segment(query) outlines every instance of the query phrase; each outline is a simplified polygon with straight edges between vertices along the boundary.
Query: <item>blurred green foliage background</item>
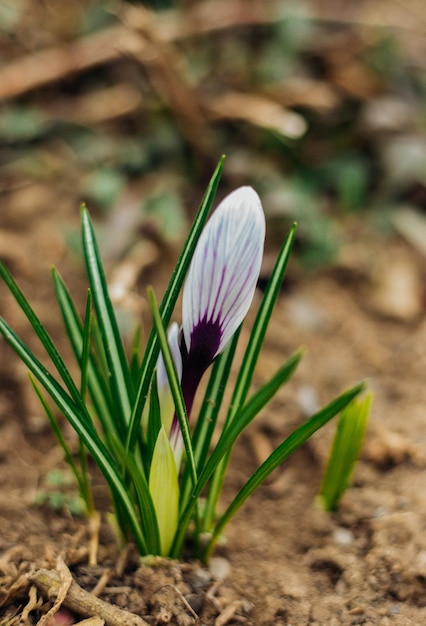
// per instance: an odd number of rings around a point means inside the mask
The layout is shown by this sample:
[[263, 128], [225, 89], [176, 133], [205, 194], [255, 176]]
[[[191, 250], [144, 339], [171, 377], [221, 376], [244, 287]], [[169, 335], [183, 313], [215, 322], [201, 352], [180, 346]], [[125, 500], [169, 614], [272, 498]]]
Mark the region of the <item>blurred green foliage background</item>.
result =
[[253, 185], [262, 197], [273, 236], [279, 238], [293, 219], [299, 222], [298, 259], [310, 268], [333, 264], [358, 218], [383, 234], [394, 228], [412, 232], [424, 227], [426, 167], [425, 106], [426, 80], [426, 8], [421, 2], [317, 0], [303, 2], [240, 0], [122, 2], [114, 0], [79, 0], [68, 4], [52, 0], [1, 0], [0, 7], [0, 196], [5, 204], [20, 201], [16, 192], [36, 183], [37, 189], [50, 189], [46, 202], [52, 205], [51, 189], [77, 207], [83, 199], [97, 215], [121, 215], [120, 224], [129, 239], [140, 231], [167, 244], [180, 240], [221, 153], [227, 156], [221, 195], [241, 184]]

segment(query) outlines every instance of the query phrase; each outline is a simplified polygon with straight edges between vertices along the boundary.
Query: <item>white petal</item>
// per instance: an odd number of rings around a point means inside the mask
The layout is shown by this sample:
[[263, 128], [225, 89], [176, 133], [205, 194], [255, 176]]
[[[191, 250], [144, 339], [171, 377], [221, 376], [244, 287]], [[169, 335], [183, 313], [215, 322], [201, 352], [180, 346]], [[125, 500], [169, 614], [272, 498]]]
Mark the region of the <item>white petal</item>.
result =
[[216, 354], [221, 352], [246, 315], [253, 297], [261, 266], [265, 234], [265, 219], [259, 196], [251, 187], [241, 187], [226, 197], [216, 209], [202, 233], [189, 269], [183, 293], [182, 313], [184, 338], [189, 353], [191, 346], [191, 333], [200, 321], [215, 322], [219, 319], [221, 330], [221, 339]]

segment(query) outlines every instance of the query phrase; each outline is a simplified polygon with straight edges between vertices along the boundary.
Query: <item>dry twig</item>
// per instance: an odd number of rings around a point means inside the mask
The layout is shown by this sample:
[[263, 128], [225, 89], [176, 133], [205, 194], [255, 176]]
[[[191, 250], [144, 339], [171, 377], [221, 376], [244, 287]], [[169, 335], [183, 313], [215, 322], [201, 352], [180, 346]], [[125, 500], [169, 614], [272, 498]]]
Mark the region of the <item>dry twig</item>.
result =
[[[38, 626], [45, 626], [58, 611], [64, 602], [72, 583], [72, 575], [62, 559], [58, 559], [56, 575], [58, 576], [57, 581], [58, 581], [57, 588], [55, 591], [55, 600], [53, 605], [46, 614], [42, 616], [37, 625]], [[39, 588], [33, 579], [33, 583]]]
[[[103, 620], [107, 626], [149, 626], [147, 622], [137, 615], [121, 609], [106, 602], [98, 598], [83, 589], [72, 579], [66, 594], [62, 600], [63, 605], [79, 615], [83, 617], [91, 617], [95, 616]], [[56, 597], [61, 588], [62, 582], [61, 578], [56, 570], [40, 569], [29, 576], [29, 580], [45, 595], [49, 597]]]

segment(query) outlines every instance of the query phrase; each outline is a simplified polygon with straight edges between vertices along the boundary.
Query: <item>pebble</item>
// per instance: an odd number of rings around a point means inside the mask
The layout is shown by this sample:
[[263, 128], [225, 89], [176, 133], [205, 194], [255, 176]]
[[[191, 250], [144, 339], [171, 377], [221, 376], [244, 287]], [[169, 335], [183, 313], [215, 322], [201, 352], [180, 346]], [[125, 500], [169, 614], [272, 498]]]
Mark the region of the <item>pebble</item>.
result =
[[209, 570], [212, 577], [216, 580], [224, 580], [230, 576], [231, 570], [231, 566], [228, 560], [222, 557], [212, 557], [209, 563]]
[[355, 540], [353, 533], [349, 529], [341, 527], [339, 527], [334, 530], [333, 535], [333, 540], [336, 544], [340, 545], [345, 546], [351, 545]]
[[203, 568], [200, 567], [195, 570], [194, 574], [196, 586], [202, 588], [206, 586], [210, 582], [212, 578], [212, 574], [207, 570]]

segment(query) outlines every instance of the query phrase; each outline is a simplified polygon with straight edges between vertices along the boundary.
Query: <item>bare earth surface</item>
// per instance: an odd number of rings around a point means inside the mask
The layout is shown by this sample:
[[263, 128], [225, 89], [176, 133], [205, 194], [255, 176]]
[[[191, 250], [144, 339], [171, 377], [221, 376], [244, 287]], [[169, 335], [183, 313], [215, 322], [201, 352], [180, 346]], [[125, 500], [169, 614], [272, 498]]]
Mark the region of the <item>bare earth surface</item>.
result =
[[[371, 241], [354, 230], [353, 249], [334, 271], [302, 278], [296, 266], [291, 267], [286, 288], [279, 302], [258, 369], [257, 383], [267, 377], [293, 350], [304, 344], [308, 350], [296, 375], [240, 441], [235, 452], [224, 497], [228, 497], [254, 469], [258, 461], [310, 412], [359, 380], [367, 379], [374, 394], [373, 410], [366, 442], [350, 488], [335, 515], [325, 515], [314, 502], [333, 431], [333, 423], [282, 466], [238, 514], [226, 532], [227, 543], [219, 547], [209, 569], [194, 562], [161, 562], [142, 566], [132, 551], [120, 555], [106, 523], [102, 524], [98, 566], [87, 566], [88, 531], [83, 519], [34, 505], [35, 495], [46, 488], [46, 475], [54, 469], [66, 467], [28, 383], [25, 370], [2, 341], [0, 353], [0, 625], [36, 624], [54, 603], [34, 582], [34, 573], [45, 567], [68, 596], [55, 616], [38, 623], [71, 624], [93, 616], [92, 624], [143, 624], [164, 624], [333, 626], [343, 624], [417, 626], [426, 622], [426, 521], [425, 474], [426, 450], [425, 409], [426, 321], [424, 315], [424, 259], [401, 240]], [[60, 198], [46, 198], [47, 189], [29, 188], [3, 206], [0, 221], [0, 252], [61, 348], [68, 350], [60, 334], [60, 321], [53, 304], [48, 268], [53, 262], [84, 298], [82, 269], [63, 243], [70, 227], [78, 228], [78, 210], [62, 204]], [[384, 276], [391, 260], [405, 272], [412, 302], [407, 311], [401, 304], [402, 295], [377, 284], [377, 275]], [[0, 312], [35, 346], [24, 321], [2, 285], [0, 292]], [[130, 288], [134, 309], [144, 311], [143, 284], [157, 277], [153, 271], [147, 276], [140, 258], [140, 270]], [[71, 593], [69, 571], [79, 587], [94, 594], [79, 600], [71, 613], [65, 609]], [[111, 618], [102, 604], [90, 609], [94, 595], [130, 613]], [[98, 498], [102, 504], [103, 489], [100, 482]]]

